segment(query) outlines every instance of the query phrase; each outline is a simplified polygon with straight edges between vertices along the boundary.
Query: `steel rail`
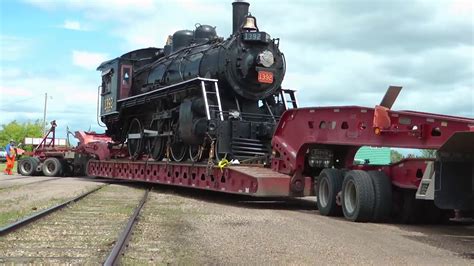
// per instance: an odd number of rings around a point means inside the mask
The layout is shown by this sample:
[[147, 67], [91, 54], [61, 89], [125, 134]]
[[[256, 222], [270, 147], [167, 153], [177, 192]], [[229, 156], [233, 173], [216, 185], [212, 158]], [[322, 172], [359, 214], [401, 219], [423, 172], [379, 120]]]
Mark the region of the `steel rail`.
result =
[[110, 266], [117, 265], [120, 256], [123, 252], [130, 238], [133, 227], [137, 220], [139, 214], [147, 199], [150, 190], [148, 188], [144, 194], [140, 202], [133, 213], [124, 229], [120, 234], [114, 246], [110, 252], [103, 265]]
[[3, 236], [24, 226], [30, 223], [51, 213], [61, 209], [66, 206], [74, 202], [76, 202], [87, 196], [92, 193], [108, 185], [102, 185], [80, 195], [74, 198], [54, 206], [38, 212], [24, 218], [9, 225], [0, 228], [0, 236]]

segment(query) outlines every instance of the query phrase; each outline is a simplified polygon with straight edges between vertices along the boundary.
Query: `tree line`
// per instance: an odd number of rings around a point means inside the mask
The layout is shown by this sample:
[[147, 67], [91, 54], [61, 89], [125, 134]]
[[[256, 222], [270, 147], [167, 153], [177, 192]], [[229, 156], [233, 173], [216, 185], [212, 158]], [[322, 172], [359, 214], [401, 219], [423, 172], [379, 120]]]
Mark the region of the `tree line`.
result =
[[404, 155], [396, 150], [391, 149], [391, 162], [394, 163], [395, 163], [405, 158], [435, 158], [436, 156], [436, 150], [424, 149], [420, 150], [420, 154], [419, 155], [411, 154]]
[[[22, 123], [15, 120], [9, 123], [1, 125], [0, 134], [0, 147], [5, 147], [8, 142], [12, 139], [18, 145], [24, 141], [25, 137], [39, 138], [43, 136], [44, 126], [40, 120], [24, 122]], [[32, 147], [22, 146], [23, 149], [30, 150]]]

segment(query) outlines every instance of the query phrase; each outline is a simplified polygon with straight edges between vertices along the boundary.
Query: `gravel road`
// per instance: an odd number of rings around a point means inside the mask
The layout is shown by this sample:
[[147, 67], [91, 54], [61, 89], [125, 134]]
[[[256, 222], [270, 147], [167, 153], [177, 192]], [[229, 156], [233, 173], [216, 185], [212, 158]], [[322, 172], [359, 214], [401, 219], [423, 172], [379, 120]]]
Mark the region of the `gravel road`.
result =
[[473, 265], [472, 257], [474, 250], [474, 226], [412, 226], [365, 223], [350, 223], [341, 218], [331, 218], [320, 216], [313, 207], [314, 199], [285, 202], [261, 201], [252, 203], [248, 198], [230, 197], [221, 194], [211, 193], [207, 196], [201, 196], [195, 192], [173, 193], [168, 190], [152, 192], [142, 212], [142, 217], [139, 221], [124, 259], [125, 264], [159, 263], [170, 264], [326, 264], [439, 264]]

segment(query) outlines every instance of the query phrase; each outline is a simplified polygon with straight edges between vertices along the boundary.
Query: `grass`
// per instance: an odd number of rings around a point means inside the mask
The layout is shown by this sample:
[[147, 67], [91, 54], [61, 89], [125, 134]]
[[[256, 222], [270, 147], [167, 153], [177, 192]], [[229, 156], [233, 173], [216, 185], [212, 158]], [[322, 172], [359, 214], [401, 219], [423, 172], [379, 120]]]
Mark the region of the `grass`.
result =
[[[32, 202], [32, 204], [24, 207], [20, 209], [5, 211], [0, 212], [0, 227], [5, 226], [11, 223], [21, 219], [34, 213], [55, 205], [60, 203], [66, 199], [62, 198], [53, 198], [49, 199], [40, 201]], [[18, 201], [22, 199], [16, 199]], [[1, 204], [6, 203], [5, 201]], [[14, 204], [13, 202], [9, 204]]]

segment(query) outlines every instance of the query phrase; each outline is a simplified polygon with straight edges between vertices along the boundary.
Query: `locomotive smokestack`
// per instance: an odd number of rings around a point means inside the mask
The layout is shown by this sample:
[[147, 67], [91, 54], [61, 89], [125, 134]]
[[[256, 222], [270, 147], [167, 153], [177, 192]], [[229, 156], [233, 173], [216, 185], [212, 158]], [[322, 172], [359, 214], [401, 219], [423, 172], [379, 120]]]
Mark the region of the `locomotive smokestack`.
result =
[[245, 18], [248, 14], [249, 6], [250, 4], [244, 1], [240, 1], [238, 0], [232, 3], [233, 7], [233, 33], [237, 32], [242, 24]]

